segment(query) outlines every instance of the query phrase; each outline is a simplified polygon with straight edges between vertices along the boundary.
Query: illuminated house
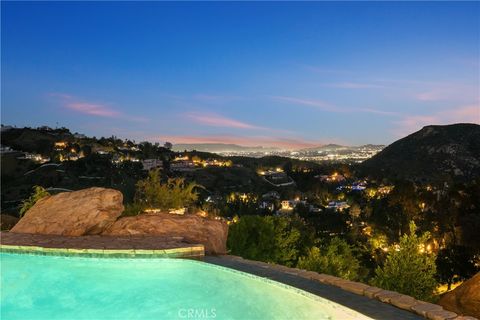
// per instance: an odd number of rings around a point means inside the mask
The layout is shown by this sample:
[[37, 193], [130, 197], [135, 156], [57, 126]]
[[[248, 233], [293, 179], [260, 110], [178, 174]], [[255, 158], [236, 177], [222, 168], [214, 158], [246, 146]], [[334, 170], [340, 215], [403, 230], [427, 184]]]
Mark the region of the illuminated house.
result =
[[191, 171], [195, 170], [195, 166], [194, 162], [185, 160], [181, 161], [178, 161], [171, 163], [170, 167], [172, 171], [184, 172]]
[[282, 200], [281, 205], [281, 210], [293, 210], [295, 205], [294, 206], [294, 202], [289, 200]]
[[331, 182], [329, 183], [336, 182], [341, 182], [345, 180], [345, 177], [342, 175], [335, 172], [331, 175], [321, 175], [315, 177], [318, 178], [322, 181], [325, 182]]
[[143, 170], [149, 171], [153, 169], [160, 168], [160, 169], [163, 168], [163, 161], [158, 159], [146, 159], [142, 161]]
[[333, 209], [336, 211], [342, 211], [350, 207], [347, 203], [348, 202], [342, 201], [332, 201], [330, 202], [329, 202], [326, 208], [329, 209]]
[[59, 141], [61, 142], [55, 142], [54, 146], [55, 150], [62, 150], [66, 148], [67, 147], [67, 143], [63, 141]]
[[262, 198], [267, 199], [280, 199], [280, 194], [276, 191], [270, 191], [262, 195]]

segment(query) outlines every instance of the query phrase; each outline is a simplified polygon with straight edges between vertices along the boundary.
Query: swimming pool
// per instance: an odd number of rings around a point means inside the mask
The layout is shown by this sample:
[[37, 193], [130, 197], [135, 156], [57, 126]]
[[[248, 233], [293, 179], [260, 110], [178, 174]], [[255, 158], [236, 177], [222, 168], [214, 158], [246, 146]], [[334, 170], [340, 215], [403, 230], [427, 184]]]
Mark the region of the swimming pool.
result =
[[1, 319], [317, 319], [370, 319], [345, 307], [289, 286], [238, 271], [197, 261], [180, 259], [147, 259], [87, 258], [1, 253]]

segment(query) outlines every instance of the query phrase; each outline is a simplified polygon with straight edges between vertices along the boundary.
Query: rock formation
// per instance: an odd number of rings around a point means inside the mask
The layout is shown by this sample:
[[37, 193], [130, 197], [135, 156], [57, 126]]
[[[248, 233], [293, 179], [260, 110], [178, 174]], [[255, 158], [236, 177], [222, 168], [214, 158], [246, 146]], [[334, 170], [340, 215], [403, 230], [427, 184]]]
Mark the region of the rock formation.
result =
[[222, 254], [226, 254], [226, 244], [228, 232], [228, 225], [223, 221], [204, 218], [196, 215], [175, 215], [164, 213], [159, 213], [155, 214], [144, 214], [136, 216], [120, 218], [102, 234], [109, 235], [152, 235], [176, 237], [183, 237], [186, 242], [203, 244], [207, 253]]
[[480, 318], [480, 272], [473, 277], [462, 284], [453, 290], [447, 293], [442, 297], [438, 303], [446, 309], [454, 312], [458, 314], [466, 315], [475, 317]]
[[115, 222], [124, 209], [123, 204], [123, 196], [121, 192], [113, 189], [99, 188], [95, 187], [72, 192], [66, 192], [44, 198], [38, 201], [9, 232], [19, 233], [51, 234], [69, 236], [77, 236], [99, 234]]

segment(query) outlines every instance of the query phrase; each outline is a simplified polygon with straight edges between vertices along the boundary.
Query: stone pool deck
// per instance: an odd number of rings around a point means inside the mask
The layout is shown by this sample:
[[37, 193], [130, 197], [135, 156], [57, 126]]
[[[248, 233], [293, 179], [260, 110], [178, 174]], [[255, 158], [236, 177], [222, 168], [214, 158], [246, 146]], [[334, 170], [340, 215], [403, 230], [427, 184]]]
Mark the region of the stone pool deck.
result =
[[0, 235], [0, 251], [5, 252], [16, 252], [47, 255], [72, 255], [79, 256], [110, 257], [114, 258], [123, 257], [158, 258], [201, 258], [205, 255], [204, 246], [200, 244], [192, 244], [184, 242], [182, 237], [131, 236], [100, 236], [94, 235], [90, 236], [72, 237], [63, 236], [1, 232]]
[[423, 319], [440, 320], [454, 319], [459, 320], [475, 320], [476, 318], [463, 316], [459, 316], [455, 313], [445, 310], [441, 306], [417, 300], [408, 296], [359, 283], [346, 280], [328, 275], [272, 264], [244, 259], [240, 257], [225, 255], [227, 256], [206, 256], [203, 261], [230, 268], [273, 280], [295, 287], [343, 305], [374, 319], [403, 320]]

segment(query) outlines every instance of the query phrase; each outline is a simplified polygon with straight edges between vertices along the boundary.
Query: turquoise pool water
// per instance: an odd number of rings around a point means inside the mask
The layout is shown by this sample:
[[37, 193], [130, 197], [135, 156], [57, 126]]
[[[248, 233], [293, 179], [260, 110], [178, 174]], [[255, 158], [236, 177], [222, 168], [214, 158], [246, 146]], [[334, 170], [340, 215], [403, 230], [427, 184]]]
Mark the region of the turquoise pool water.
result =
[[366, 317], [339, 305], [297, 289], [275, 282], [233, 270], [197, 261], [178, 259], [112, 259], [47, 256], [1, 253], [1, 319], [196, 319], [369, 319]]

